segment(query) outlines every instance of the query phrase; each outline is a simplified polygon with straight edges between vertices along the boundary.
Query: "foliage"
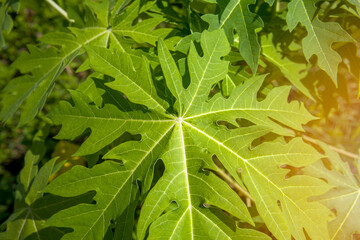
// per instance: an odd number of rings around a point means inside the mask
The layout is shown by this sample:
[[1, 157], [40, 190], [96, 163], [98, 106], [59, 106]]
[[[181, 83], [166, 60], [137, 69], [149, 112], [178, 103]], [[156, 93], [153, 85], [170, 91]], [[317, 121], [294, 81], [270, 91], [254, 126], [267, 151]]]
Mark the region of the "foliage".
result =
[[[47, 1], [59, 11], [59, 18], [64, 17], [62, 24], [40, 37], [40, 43], [28, 45], [28, 52], [24, 52], [5, 70], [12, 79], [2, 90], [0, 118], [4, 122], [16, 121], [20, 127], [36, 122], [41, 126], [24, 158], [24, 167], [19, 174], [13, 214], [2, 224], [1, 239], [170, 239], [350, 239], [360, 231], [356, 218], [359, 207], [359, 164], [351, 160], [344, 162], [328, 145], [306, 138], [303, 126], [316, 119], [299, 99], [326, 107], [326, 94], [340, 93], [347, 81], [339, 71], [347, 62], [348, 70], [358, 81], [359, 73], [351, 62], [358, 57], [355, 50], [347, 55], [337, 49], [356, 47], [360, 24], [357, 2], [297, 0], [285, 1], [169, 1], [87, 0], [82, 1]], [[15, 11], [19, 6], [8, 0], [1, 2], [2, 32], [11, 36], [11, 18], [7, 13], [10, 5]], [[67, 140], [48, 147], [46, 139], [51, 138], [52, 132], [58, 131], [55, 139]], [[88, 77], [80, 82], [73, 69]], [[9, 45], [1, 41], [4, 51], [9, 51]]]

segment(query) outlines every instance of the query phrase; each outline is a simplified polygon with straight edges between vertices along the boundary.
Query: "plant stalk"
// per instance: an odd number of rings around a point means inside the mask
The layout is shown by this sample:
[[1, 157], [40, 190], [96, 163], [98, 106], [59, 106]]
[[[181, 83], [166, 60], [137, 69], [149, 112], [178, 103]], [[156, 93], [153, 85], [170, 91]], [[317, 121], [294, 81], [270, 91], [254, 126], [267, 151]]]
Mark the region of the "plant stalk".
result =
[[[357, 160], [358, 158], [359, 160], [359, 156], [355, 154], [342, 149], [336, 147], [331, 145], [327, 144], [329, 147], [330, 148], [336, 152], [340, 154]], [[315, 144], [318, 145], [316, 140], [308, 136], [304, 135], [300, 136], [305, 140]]]
[[[234, 188], [234, 190], [238, 192], [239, 193], [243, 194], [246, 198], [252, 200], [250, 201], [255, 202], [253, 198], [252, 197], [249, 192], [248, 192], [244, 189], [228, 174], [223, 170], [219, 168], [218, 168], [216, 172], [218, 175], [220, 177], [230, 185]], [[248, 203], [247, 205], [249, 205]]]
[[73, 23], [71, 22], [75, 22], [75, 20], [69, 18], [69, 17], [66, 11], [63, 9], [56, 3], [52, 0], [46, 0], [46, 2], [47, 2], [53, 7], [62, 15], [70, 22]]
[[[357, 160], [359, 159], [359, 157], [358, 155], [347, 151], [336, 147], [326, 143], [329, 147], [331, 149], [336, 152], [340, 154], [354, 159]], [[306, 135], [302, 135], [301, 133], [300, 137], [301, 137], [305, 140], [314, 144], [318, 145], [318, 144], [317, 140], [313, 138]], [[288, 131], [293, 134], [296, 135], [295, 131], [291, 130], [292, 129], [287, 128]]]

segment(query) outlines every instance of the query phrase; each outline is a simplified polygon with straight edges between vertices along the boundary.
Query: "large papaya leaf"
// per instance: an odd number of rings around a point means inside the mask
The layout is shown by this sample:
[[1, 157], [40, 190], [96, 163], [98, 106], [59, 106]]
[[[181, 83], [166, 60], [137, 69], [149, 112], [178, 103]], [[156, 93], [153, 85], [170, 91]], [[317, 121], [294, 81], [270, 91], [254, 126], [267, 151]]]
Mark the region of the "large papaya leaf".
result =
[[218, 4], [221, 10], [221, 13], [216, 15], [209, 14], [202, 17], [210, 24], [209, 29], [210, 31], [223, 28], [225, 31], [226, 35], [231, 43], [235, 42], [234, 41], [234, 29], [238, 33], [239, 41], [239, 50], [241, 55], [244, 59], [249, 65], [253, 73], [257, 73], [258, 62], [260, 54], [260, 48], [257, 34], [255, 29], [263, 27], [263, 23], [260, 17], [249, 10], [249, 5], [256, 3], [252, 0], [231, 0], [229, 1], [218, 1]]
[[[115, 230], [124, 239], [130, 239], [138, 199], [144, 199], [137, 227], [137, 238], [180, 239], [270, 239], [265, 234], [249, 229], [240, 229], [234, 219], [253, 224], [252, 218], [241, 198], [213, 172], [218, 169], [213, 161], [214, 155], [242, 187], [250, 192], [259, 213], [276, 239], [306, 239], [305, 231], [313, 239], [326, 239], [330, 211], [319, 202], [311, 202], [307, 199], [324, 193], [330, 188], [325, 182], [317, 178], [303, 175], [288, 177], [289, 171], [283, 166], [303, 167], [311, 164], [322, 157], [317, 151], [297, 138], [287, 143], [283, 141], [267, 142], [252, 148], [253, 141], [271, 132], [285, 132], [280, 124], [300, 130], [302, 125], [313, 118], [302, 106], [294, 102], [287, 102], [289, 88], [276, 88], [262, 101], [257, 100], [257, 94], [265, 76], [251, 78], [235, 88], [226, 100], [219, 92], [209, 99], [210, 88], [225, 78], [228, 72], [228, 62], [223, 59], [230, 49], [226, 35], [221, 29], [212, 32], [204, 31], [201, 35], [201, 57], [192, 42], [187, 58], [190, 83], [186, 88], [182, 85], [183, 80], [175, 61], [164, 43], [160, 39], [158, 47], [159, 60], [166, 84], [176, 101], [173, 108], [167, 108], [153, 89], [154, 80], [148, 77], [146, 61], [131, 61], [130, 54], [89, 46], [90, 63], [100, 72], [111, 76], [116, 79], [102, 87], [102, 91], [112, 88], [112, 102], [108, 96], [102, 107], [98, 107], [81, 92], [72, 91], [74, 105], [64, 102], [50, 115], [54, 122], [63, 126], [57, 138], [73, 139], [90, 129], [90, 134], [79, 150], [78, 155], [92, 154], [113, 142], [126, 132], [132, 135], [140, 135], [140, 140], [131, 139], [112, 148], [103, 158], [110, 159], [91, 168], [76, 166], [71, 170], [55, 179], [47, 188], [47, 192], [65, 197], [72, 197], [96, 190], [95, 204], [81, 204], [57, 213], [49, 220], [49, 224], [63, 228], [72, 228], [73, 232], [64, 235], [63, 239], [102, 239], [112, 226], [116, 226], [123, 231]], [[159, 158], [165, 165], [164, 173], [153, 187], [153, 171]], [[118, 107], [116, 99], [133, 101], [146, 107], [132, 110], [133, 103], [125, 108]], [[252, 122], [251, 126], [239, 126], [236, 121], [240, 117]], [[219, 121], [228, 122], [232, 127], [220, 126]]]
[[292, 32], [299, 22], [306, 28], [308, 35], [302, 39], [303, 51], [306, 58], [308, 61], [313, 55], [317, 55], [318, 59], [318, 66], [325, 71], [332, 79], [336, 86], [337, 84], [337, 78], [338, 66], [341, 61], [341, 56], [336, 51], [332, 49], [332, 44], [335, 42], [349, 42], [353, 41], [352, 37], [337, 23], [333, 22], [321, 22], [316, 14], [317, 10], [315, 4], [318, 1], [310, 0], [292, 0], [288, 5], [288, 12], [286, 17], [286, 21], [289, 27]]
[[331, 190], [322, 196], [317, 198], [321, 202], [330, 209], [337, 213], [335, 217], [329, 224], [330, 239], [338, 240], [345, 239], [353, 239], [353, 234], [359, 234], [360, 224], [358, 220], [357, 220], [360, 213], [360, 189], [359, 178], [357, 178], [355, 174], [359, 175], [359, 168], [357, 173], [353, 173], [348, 163], [344, 162], [336, 152], [331, 149], [325, 144], [320, 142], [320, 146], [324, 149], [327, 158], [329, 162], [324, 163], [320, 161], [305, 168], [304, 171], [310, 175], [325, 179], [332, 186]]

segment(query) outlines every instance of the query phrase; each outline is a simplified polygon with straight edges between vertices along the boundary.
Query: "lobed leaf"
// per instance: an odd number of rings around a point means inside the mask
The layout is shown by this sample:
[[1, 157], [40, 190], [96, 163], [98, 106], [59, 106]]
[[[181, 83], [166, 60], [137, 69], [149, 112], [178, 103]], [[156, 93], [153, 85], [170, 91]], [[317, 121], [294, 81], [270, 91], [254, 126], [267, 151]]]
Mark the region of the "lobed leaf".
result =
[[[237, 227], [235, 221], [223, 212], [225, 211], [238, 220], [253, 224], [252, 218], [243, 202], [231, 188], [213, 173], [218, 169], [213, 160], [214, 155], [244, 189], [248, 189], [255, 202], [258, 212], [277, 239], [306, 239], [303, 228], [312, 239], [323, 239], [326, 235], [330, 211], [318, 202], [310, 202], [308, 198], [325, 193], [330, 187], [324, 182], [311, 176], [299, 176], [287, 177], [288, 171], [281, 166], [305, 167], [318, 160], [321, 154], [297, 138], [287, 143], [264, 143], [252, 149], [251, 144], [257, 139], [272, 131], [285, 131], [278, 123], [298, 129], [312, 117], [305, 109], [294, 102], [287, 103], [288, 88], [275, 88], [264, 101], [259, 102], [256, 97], [264, 76], [250, 78], [234, 89], [227, 100], [219, 92], [209, 100], [208, 96], [212, 85], [219, 83], [226, 76], [228, 62], [221, 58], [230, 50], [224, 31], [218, 30], [213, 32], [204, 31], [201, 36], [202, 57], [192, 42], [187, 60], [191, 84], [185, 89], [182, 85], [182, 77], [172, 57], [163, 42], [159, 40], [159, 59], [168, 87], [178, 102], [174, 113], [165, 113], [153, 99], [160, 99], [152, 89], [154, 84], [143, 66], [143, 62], [133, 62], [128, 54], [94, 47], [88, 49], [90, 60], [96, 69], [115, 78], [113, 82], [103, 84], [113, 90], [112, 99], [121, 99], [123, 92], [129, 100], [148, 107], [148, 112], [131, 108], [123, 109], [110, 101], [101, 107], [92, 104], [90, 99], [77, 91], [72, 92], [74, 107], [63, 101], [51, 116], [56, 124], [63, 124], [58, 138], [72, 139], [83, 134], [86, 129], [91, 129], [90, 135], [80, 148], [78, 155], [91, 154], [108, 145], [125, 133], [139, 134], [141, 139], [121, 142], [105, 155], [103, 159], [110, 159], [91, 168], [77, 167], [55, 179], [47, 188], [48, 192], [65, 197], [72, 197], [96, 190], [95, 204], [82, 204], [62, 211], [54, 215], [48, 222], [57, 227], [71, 227], [74, 231], [65, 235], [63, 239], [102, 239], [109, 230], [111, 222], [125, 231], [133, 221], [134, 212], [140, 196], [144, 199], [137, 228], [138, 239], [150, 238], [227, 239], [269, 239], [263, 233]], [[161, 159], [165, 166], [165, 172], [152, 188], [154, 165]], [[243, 127], [236, 124], [236, 118], [243, 118], [254, 122], [253, 126]], [[137, 98], [133, 94], [139, 77], [147, 80], [139, 83], [146, 84], [137, 93]], [[216, 124], [220, 120], [235, 124], [234, 129]], [[126, 239], [131, 237], [124, 232], [117, 232]], [[215, 111], [224, 111], [223, 115], [217, 115]], [[114, 82], [123, 85], [119, 89]], [[272, 111], [282, 112], [272, 115]], [[274, 117], [278, 124], [269, 118]]]
[[308, 35], [303, 38], [302, 42], [304, 55], [308, 61], [312, 55], [317, 55], [318, 59], [318, 66], [325, 71], [332, 79], [335, 85], [337, 85], [337, 78], [338, 66], [341, 61], [341, 56], [331, 47], [334, 42], [349, 42], [353, 41], [352, 37], [336, 22], [323, 22], [318, 19], [316, 12], [315, 1], [311, 0], [292, 0], [288, 5], [289, 10], [286, 17], [286, 21], [289, 27], [292, 32], [299, 22], [306, 28]]
[[[160, 37], [166, 37], [172, 29], [160, 29], [154, 30], [152, 29], [162, 22], [163, 18], [151, 18], [133, 25], [133, 21], [138, 15], [138, 11], [140, 0], [138, 0], [126, 8], [123, 13], [116, 21], [109, 17], [107, 12], [98, 15], [98, 21], [95, 26], [88, 26], [83, 29], [73, 28], [68, 28], [73, 34], [63, 33], [50, 33], [41, 38], [41, 42], [52, 45], [61, 46], [60, 49], [53, 47], [46, 49], [41, 49], [34, 46], [29, 46], [29, 53], [24, 53], [12, 64], [23, 73], [28, 73], [28, 75], [24, 75], [11, 81], [3, 91], [2, 96], [4, 103], [0, 113], [0, 119], [7, 122], [26, 100], [20, 119], [19, 126], [23, 125], [32, 120], [43, 107], [47, 98], [52, 91], [56, 80], [66, 67], [74, 58], [82, 53], [85, 46], [89, 46], [114, 47], [123, 52], [129, 51], [134, 42], [155, 44], [155, 41]], [[103, 1], [100, 5], [92, 2], [86, 2], [89, 6], [93, 7], [95, 12], [100, 13], [105, 9], [112, 10], [111, 6], [109, 1]], [[86, 60], [79, 70], [88, 70]], [[14, 90], [19, 84], [23, 87]], [[129, 36], [132, 40], [124, 38]], [[89, 25], [93, 24], [89, 19]], [[169, 46], [173, 43], [169, 42]]]

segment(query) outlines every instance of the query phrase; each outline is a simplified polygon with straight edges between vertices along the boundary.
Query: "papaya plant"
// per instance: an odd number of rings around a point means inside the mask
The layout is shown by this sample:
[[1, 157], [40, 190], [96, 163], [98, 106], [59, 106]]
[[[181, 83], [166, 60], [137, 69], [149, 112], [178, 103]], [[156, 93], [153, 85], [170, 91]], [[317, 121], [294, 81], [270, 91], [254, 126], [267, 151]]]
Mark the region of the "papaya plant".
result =
[[[325, 105], [325, 92], [339, 92], [343, 75], [339, 69], [347, 69], [355, 78], [359, 74], [351, 62], [358, 60], [356, 51], [346, 55], [341, 52], [342, 47], [359, 47], [359, 1], [273, 0], [199, 0], [187, 1], [144, 0], [48, 1], [47, 7], [58, 13], [67, 27], [45, 34], [12, 64], [18, 71], [1, 92], [1, 120], [5, 123], [14, 120], [21, 129], [36, 120], [42, 125], [24, 159], [24, 167], [19, 174], [13, 214], [1, 225], [0, 239], [268, 239], [291, 240], [356, 239], [360, 233], [360, 225], [356, 218], [360, 209], [360, 173], [358, 156], [307, 136], [304, 126], [320, 117], [309, 112], [309, 103]], [[80, 145], [72, 156], [61, 155], [55, 151], [50, 159], [46, 158], [47, 145], [45, 140], [52, 137], [51, 130], [56, 132], [55, 140], [72, 141]], [[86, 81], [77, 80], [75, 88], [64, 87], [70, 96], [49, 105], [49, 99], [58, 85], [62, 86], [62, 77], [72, 71], [86, 75]], [[2, 31], [5, 37], [11, 33], [9, 9], [21, 9], [22, 2], [5, 0], [1, 6]], [[4, 49], [12, 42], [0, 41]], [[348, 156], [342, 160], [338, 153]]]

